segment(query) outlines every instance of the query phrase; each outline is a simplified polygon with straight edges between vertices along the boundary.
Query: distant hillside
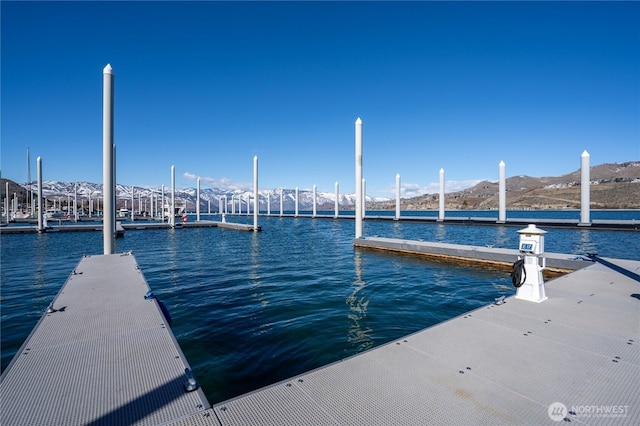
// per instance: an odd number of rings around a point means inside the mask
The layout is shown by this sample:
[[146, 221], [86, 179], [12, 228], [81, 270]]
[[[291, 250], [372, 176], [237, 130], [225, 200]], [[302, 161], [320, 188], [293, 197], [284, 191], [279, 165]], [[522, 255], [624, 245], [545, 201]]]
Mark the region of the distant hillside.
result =
[[[515, 176], [506, 179], [507, 209], [553, 209], [580, 208], [580, 170], [558, 177], [545, 177]], [[590, 193], [591, 209], [640, 209], [640, 161], [617, 164], [605, 164], [590, 168], [591, 188]], [[446, 194], [444, 207], [448, 210], [485, 210], [498, 208], [498, 182], [483, 181], [473, 187], [462, 191]], [[43, 181], [43, 195], [49, 199], [62, 199], [66, 204], [66, 197], [72, 195], [76, 186], [80, 198], [86, 200], [90, 193], [96, 199], [102, 192], [102, 184], [83, 182], [72, 183], [52, 181]], [[226, 196], [230, 202], [232, 196], [244, 198], [244, 204], [253, 191], [230, 191], [218, 188], [208, 188], [201, 191], [201, 208], [207, 208], [210, 200], [212, 211], [217, 211], [219, 198]], [[436, 210], [440, 207], [437, 193], [401, 200], [401, 210]], [[195, 210], [196, 189], [184, 188], [176, 191], [177, 205], [186, 205], [189, 210]], [[279, 192], [262, 189], [260, 193], [260, 210], [266, 210], [266, 201], [268, 196], [272, 211], [279, 209]], [[318, 210], [330, 210], [334, 208], [335, 194], [318, 192], [316, 196]], [[373, 199], [367, 196], [367, 209], [395, 209], [395, 200]], [[117, 185], [118, 208], [131, 205], [131, 187]], [[9, 180], [9, 194], [16, 193], [21, 205], [26, 202], [28, 189]], [[161, 188], [134, 187], [136, 205], [141, 195], [146, 200], [152, 194], [159, 196]], [[311, 191], [299, 192], [299, 208], [306, 211], [312, 208], [313, 199]], [[284, 189], [283, 205], [285, 210], [293, 210], [295, 203], [295, 190]], [[354, 209], [355, 194], [340, 194], [340, 209]], [[4, 201], [6, 179], [2, 179], [0, 187]], [[36, 191], [37, 185], [33, 184], [31, 190]]]
[[[545, 177], [515, 176], [506, 179], [507, 209], [555, 209], [580, 208], [581, 180], [581, 171], [577, 171], [558, 177]], [[640, 209], [640, 161], [617, 164], [604, 164], [591, 167], [590, 172], [591, 187], [590, 192], [591, 209]], [[498, 182], [483, 181], [473, 187], [462, 191], [445, 194], [445, 209], [450, 210], [477, 210], [498, 209]], [[401, 200], [401, 210], [439, 209], [439, 202], [437, 193]], [[369, 205], [368, 209], [395, 209], [395, 201]]]

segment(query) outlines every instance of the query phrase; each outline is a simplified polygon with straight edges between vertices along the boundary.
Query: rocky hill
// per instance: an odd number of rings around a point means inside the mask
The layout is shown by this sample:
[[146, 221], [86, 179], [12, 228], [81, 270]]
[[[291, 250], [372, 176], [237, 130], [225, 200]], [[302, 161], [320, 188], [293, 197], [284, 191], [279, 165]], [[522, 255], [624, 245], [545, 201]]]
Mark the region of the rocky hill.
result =
[[[506, 179], [507, 209], [555, 209], [580, 208], [581, 179], [580, 170], [558, 177], [545, 177], [515, 176]], [[590, 168], [591, 188], [590, 195], [591, 209], [640, 209], [640, 161], [616, 164], [603, 164]], [[473, 187], [457, 192], [446, 194], [444, 207], [448, 210], [485, 210], [498, 208], [498, 182], [483, 181]], [[94, 199], [101, 195], [103, 185], [89, 182], [70, 183], [53, 181], [43, 181], [43, 195], [49, 199], [63, 198], [63, 205], [68, 196], [72, 196], [77, 186], [78, 197], [86, 200], [91, 195]], [[227, 196], [228, 201], [233, 196], [246, 200], [251, 191], [230, 191], [217, 188], [208, 188], [201, 191], [201, 208], [207, 208], [210, 199], [212, 210], [217, 211], [220, 197]], [[429, 194], [401, 200], [401, 210], [437, 210], [439, 206], [438, 194]], [[177, 205], [186, 205], [189, 210], [195, 209], [196, 189], [184, 188], [176, 191]], [[265, 211], [267, 197], [274, 212], [279, 208], [279, 191], [260, 190], [260, 208]], [[367, 197], [367, 210], [395, 210], [395, 200], [377, 200]], [[117, 185], [116, 190], [118, 201], [117, 207], [131, 207], [131, 187]], [[317, 210], [333, 210], [335, 194], [317, 192]], [[28, 191], [26, 186], [9, 181], [9, 194], [16, 193], [20, 204], [26, 202]], [[161, 188], [134, 187], [136, 205], [140, 197], [148, 200], [151, 194], [159, 196]], [[312, 192], [300, 190], [299, 195], [299, 208], [306, 211], [312, 208]], [[285, 210], [293, 210], [295, 201], [294, 190], [284, 189], [283, 206]], [[355, 194], [340, 194], [340, 209], [354, 209]], [[2, 179], [0, 188], [4, 202], [6, 179]], [[32, 191], [38, 187], [34, 183]]]
[[[507, 209], [555, 209], [580, 208], [581, 184], [581, 172], [579, 170], [557, 177], [545, 177], [515, 176], [506, 179]], [[599, 165], [590, 168], [590, 195], [591, 209], [640, 209], [640, 162], [631, 162]], [[445, 206], [447, 210], [462, 209], [477, 210], [498, 209], [498, 182], [483, 181], [473, 187], [457, 192], [445, 194]], [[401, 200], [401, 210], [439, 209], [439, 194], [428, 194], [422, 196]], [[367, 205], [369, 209], [395, 209], [395, 201]]]

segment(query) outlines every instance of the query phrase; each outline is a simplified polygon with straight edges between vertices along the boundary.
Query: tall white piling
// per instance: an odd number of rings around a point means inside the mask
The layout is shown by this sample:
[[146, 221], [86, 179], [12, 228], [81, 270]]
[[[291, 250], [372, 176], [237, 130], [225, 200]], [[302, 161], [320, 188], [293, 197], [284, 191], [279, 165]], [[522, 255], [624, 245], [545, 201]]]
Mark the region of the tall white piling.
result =
[[590, 225], [590, 154], [585, 150], [581, 156], [581, 206], [580, 225], [585, 226]]
[[253, 227], [253, 231], [256, 232], [258, 231], [258, 219], [259, 207], [258, 184], [258, 157], [254, 156], [253, 162], [254, 170], [254, 204]]
[[103, 193], [104, 197], [103, 206], [103, 227], [104, 255], [113, 254], [114, 237], [115, 231], [115, 208], [113, 204], [115, 190], [114, 185], [113, 138], [114, 119], [113, 115], [114, 109], [113, 101], [114, 95], [114, 89], [113, 85], [114, 77], [111, 65], [107, 64], [103, 70]]
[[282, 217], [283, 213], [283, 197], [284, 191], [281, 187], [280, 192], [280, 205], [279, 216]]
[[169, 223], [172, 228], [175, 228], [175, 167], [173, 164], [171, 167], [171, 206], [169, 214]]
[[299, 205], [299, 190], [297, 186], [295, 189], [295, 217], [298, 217]]
[[208, 213], [206, 214], [210, 215], [211, 213], [211, 201], [212, 200], [208, 199]]
[[199, 176], [197, 179], [197, 184], [196, 207], [196, 220], [199, 221], [200, 221], [200, 184], [201, 180]]
[[[42, 164], [41, 157], [37, 157], [37, 171], [38, 193], [38, 229], [37, 227], [38, 232], [44, 232], [43, 219], [43, 214], [42, 191]], [[8, 194], [7, 197], [7, 219], [8, 217]], [[7, 184], [7, 195], [8, 193], [8, 182]]]
[[269, 191], [267, 191], [267, 216], [269, 216], [271, 215], [270, 202], [270, 198], [271, 192]]
[[335, 197], [334, 212], [334, 216], [336, 219], [339, 215], [339, 184], [336, 180], [335, 185]]
[[317, 201], [316, 190], [317, 188], [315, 184], [313, 186], [313, 194], [312, 213], [312, 217], [314, 217], [315, 219], [317, 212], [317, 207], [316, 205]]
[[131, 208], [130, 217], [132, 222], [135, 221], [135, 193], [134, 195], [135, 188], [133, 185], [131, 188]]
[[401, 179], [400, 174], [396, 174], [396, 203], [395, 216], [395, 220], [399, 220], [400, 218], [400, 214], [401, 210], [400, 206], [401, 194]]
[[362, 237], [362, 231], [363, 213], [362, 208], [363, 204], [362, 199], [363, 161], [362, 157], [363, 153], [362, 134], [362, 120], [358, 117], [355, 123], [355, 188], [356, 192], [355, 209], [355, 238], [359, 238]]
[[77, 184], [74, 184], [74, 221], [77, 222], [78, 222], [78, 214], [77, 195]]
[[439, 172], [439, 210], [438, 221], [444, 221], [445, 215], [445, 172], [442, 167]]
[[506, 166], [503, 160], [499, 164], [499, 214], [498, 223], [506, 223]]
[[10, 220], [9, 205], [9, 183], [8, 180], [5, 184], [5, 198], [4, 203], [5, 201], [5, 207], [6, 221], [8, 224]]

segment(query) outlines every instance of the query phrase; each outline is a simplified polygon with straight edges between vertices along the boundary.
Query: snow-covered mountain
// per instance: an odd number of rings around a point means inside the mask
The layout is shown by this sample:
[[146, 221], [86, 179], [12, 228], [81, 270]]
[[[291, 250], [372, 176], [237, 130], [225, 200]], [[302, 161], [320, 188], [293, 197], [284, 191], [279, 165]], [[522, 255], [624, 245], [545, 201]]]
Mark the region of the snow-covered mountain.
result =
[[[102, 196], [102, 184], [87, 182], [73, 182], [43, 181], [43, 196], [47, 198], [61, 198], [65, 201], [69, 196], [72, 200], [77, 187], [78, 199], [98, 198]], [[116, 184], [117, 208], [126, 206], [131, 209], [132, 192], [136, 210], [140, 204], [140, 197], [142, 201], [143, 209], [146, 201], [148, 207], [152, 194], [155, 199], [161, 199], [162, 193], [162, 187], [155, 187], [125, 186]], [[200, 201], [201, 211], [207, 211], [210, 201], [212, 213], [219, 211], [219, 202], [225, 195], [230, 208], [232, 196], [236, 199], [236, 207], [238, 197], [243, 200], [243, 210], [246, 209], [246, 203], [249, 197], [253, 198], [253, 190], [228, 190], [220, 188], [201, 188]], [[288, 211], [295, 210], [295, 189], [259, 190], [260, 211], [267, 211], [267, 201], [272, 212], [280, 211], [280, 192], [283, 192], [283, 209]], [[176, 205], [181, 206], [187, 205], [187, 211], [194, 211], [196, 200], [196, 188], [176, 188]], [[316, 191], [316, 204], [317, 208], [333, 209], [335, 201], [335, 193]], [[299, 190], [299, 210], [311, 210], [313, 206], [313, 192], [308, 190]], [[355, 194], [339, 194], [339, 208], [353, 208], [355, 201]], [[170, 199], [172, 189], [164, 187], [165, 203]], [[385, 198], [367, 196], [367, 202], [378, 201], [389, 201]], [[37, 184], [31, 184], [31, 192], [37, 192]]]

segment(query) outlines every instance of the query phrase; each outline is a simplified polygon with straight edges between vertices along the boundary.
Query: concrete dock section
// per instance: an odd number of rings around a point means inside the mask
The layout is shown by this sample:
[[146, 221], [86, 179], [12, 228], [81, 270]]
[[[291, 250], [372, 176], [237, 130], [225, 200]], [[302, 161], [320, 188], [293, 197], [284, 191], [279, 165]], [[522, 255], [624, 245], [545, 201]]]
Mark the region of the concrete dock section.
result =
[[[511, 267], [521, 254], [517, 249], [508, 249], [480, 246], [474, 246], [434, 242], [430, 242], [379, 237], [354, 238], [354, 246], [373, 250], [418, 255], [435, 260], [451, 262], [492, 266], [501, 269], [506, 269]], [[562, 273], [573, 271], [586, 267], [592, 264], [590, 260], [579, 256], [545, 252], [544, 255], [547, 271], [555, 271]]]
[[195, 381], [189, 365], [175, 339], [158, 301], [147, 294], [149, 287], [133, 256], [120, 254], [86, 257], [82, 259], [3, 374], [0, 386], [0, 416], [2, 425], [39, 425], [216, 424], [207, 399]]
[[[547, 283], [548, 299], [539, 304], [510, 297], [502, 304], [492, 304], [364, 353], [214, 406], [215, 413], [223, 425], [473, 425], [485, 424], [508, 425], [538, 425], [567, 423], [585, 425], [611, 424], [640, 425], [640, 283], [601, 264], [597, 263]], [[640, 261], [610, 260], [623, 269], [640, 273]]]

